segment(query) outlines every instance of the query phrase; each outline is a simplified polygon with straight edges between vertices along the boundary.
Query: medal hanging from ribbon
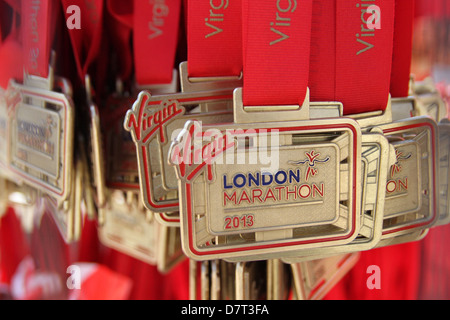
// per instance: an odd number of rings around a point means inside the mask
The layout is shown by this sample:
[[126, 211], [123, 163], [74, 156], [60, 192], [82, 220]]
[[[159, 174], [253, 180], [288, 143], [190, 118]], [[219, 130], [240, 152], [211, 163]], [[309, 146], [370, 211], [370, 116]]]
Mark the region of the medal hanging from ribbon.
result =
[[[24, 75], [23, 84], [12, 81], [8, 95], [18, 99], [11, 99], [8, 107], [10, 111], [10, 124], [11, 128], [9, 168], [17, 179], [38, 190], [42, 191], [46, 198], [47, 203], [53, 208], [52, 213], [66, 240], [70, 241], [74, 239], [78, 223], [73, 218], [73, 212], [64, 208], [73, 208], [74, 172], [72, 168], [73, 141], [74, 127], [74, 108], [68, 89], [60, 86], [61, 78], [56, 77], [54, 73], [54, 66], [56, 55], [51, 55], [51, 50], [55, 33], [54, 25], [58, 17], [58, 7], [52, 2], [45, 2], [33, 5], [30, 1], [22, 1], [21, 11], [23, 50]], [[64, 201], [70, 205], [63, 206]]]
[[96, 174], [94, 183], [97, 187], [99, 219], [99, 238], [103, 244], [147, 263], [157, 266], [161, 272], [166, 272], [183, 258], [175, 231], [156, 223], [152, 212], [143, 207], [139, 190], [136, 149], [123, 126], [125, 112], [136, 98], [136, 91], [145, 88], [154, 93], [176, 92], [178, 76], [174, 68], [174, 63], [178, 42], [181, 2], [153, 3], [138, 1], [126, 4], [121, 1], [107, 1], [108, 16], [105, 20], [119, 32], [119, 37], [112, 40], [117, 57], [121, 58], [116, 66], [116, 86], [102, 101], [98, 109], [91, 108], [92, 117], [91, 128], [92, 157]]
[[[307, 87], [312, 1], [289, 2], [288, 8], [276, 3], [270, 4], [253, 1], [243, 1], [243, 89], [234, 89], [234, 123], [207, 125], [189, 121], [170, 147], [169, 160], [176, 167], [181, 198], [183, 248], [189, 257], [200, 260], [219, 258], [230, 260], [266, 259], [270, 257], [279, 257], [296, 250], [348, 243], [357, 236], [359, 215], [359, 175], [360, 133], [356, 122], [348, 119], [310, 120], [317, 116], [340, 115], [340, 103], [310, 104]], [[305, 144], [319, 132], [325, 135], [322, 142]], [[338, 176], [345, 175], [347, 184], [340, 186]], [[325, 211], [320, 209], [321, 205], [336, 207]], [[344, 171], [343, 160], [352, 169]], [[316, 209], [320, 216], [310, 213]]]

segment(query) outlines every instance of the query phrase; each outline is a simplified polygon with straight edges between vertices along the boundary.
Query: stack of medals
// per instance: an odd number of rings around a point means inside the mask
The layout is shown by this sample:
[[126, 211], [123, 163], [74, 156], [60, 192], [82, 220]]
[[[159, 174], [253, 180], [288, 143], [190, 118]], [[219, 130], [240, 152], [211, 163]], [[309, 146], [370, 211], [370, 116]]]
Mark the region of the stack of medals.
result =
[[[95, 201], [98, 212], [99, 238], [104, 245], [152, 265], [156, 265], [160, 273], [166, 273], [185, 258], [181, 248], [180, 226], [167, 223], [160, 223], [159, 219], [149, 207], [145, 207], [140, 190], [137, 152], [134, 143], [123, 125], [126, 112], [136, 99], [137, 91], [145, 89], [155, 94], [173, 94], [178, 91], [178, 72], [173, 69], [178, 33], [181, 5], [181, 1], [174, 1], [166, 6], [164, 3], [154, 2], [135, 1], [133, 17], [124, 18], [126, 13], [114, 7], [112, 3], [106, 8], [115, 21], [117, 30], [121, 28], [128, 28], [133, 37], [135, 80], [130, 84], [126, 68], [119, 64], [115, 92], [96, 104], [89, 98], [90, 130], [90, 146], [89, 151], [92, 168], [92, 184], [95, 190]], [[149, 12], [160, 28], [150, 35], [145, 31]], [[129, 49], [129, 37], [117, 38], [118, 51], [122, 50], [122, 54]], [[166, 21], [166, 26], [160, 24], [162, 16]], [[167, 52], [159, 51], [155, 48], [165, 48]], [[161, 194], [160, 197], [169, 198], [169, 194]], [[158, 148], [151, 152], [157, 157]]]
[[[198, 4], [188, 1], [188, 61], [180, 65], [181, 93], [156, 96], [143, 90], [125, 117], [124, 126], [135, 142], [138, 158], [140, 188], [145, 206], [164, 222], [180, 226], [183, 252], [191, 261], [191, 299], [285, 299], [289, 297], [289, 288], [294, 288], [294, 297], [300, 299], [320, 299], [356, 263], [360, 251], [422, 239], [431, 227], [448, 223], [449, 134], [446, 107], [433, 85], [411, 82], [409, 73], [394, 64], [405, 51], [396, 44], [409, 30], [401, 30], [401, 11], [412, 21], [412, 12], [405, 1], [374, 1], [369, 4], [344, 1], [327, 2], [327, 10], [323, 10], [324, 1], [305, 1], [267, 2], [245, 0]], [[403, 91], [392, 93], [391, 78], [402, 79]], [[233, 56], [234, 50], [242, 50], [242, 61]], [[243, 33], [242, 48], [235, 40]], [[214, 72], [208, 70], [212, 60], [216, 62]], [[240, 23], [243, 29], [240, 33], [235, 26]], [[326, 23], [336, 28], [329, 30]]]
[[[321, 299], [357, 263], [361, 251], [423, 239], [430, 228], [449, 223], [450, 127], [446, 104], [429, 81], [418, 83], [409, 77], [411, 43], [406, 38], [412, 33], [412, 6], [405, 0], [299, 0], [277, 1], [245, 0], [192, 1], [135, 1], [131, 14], [113, 1], [78, 4], [90, 12], [91, 25], [68, 30], [85, 96], [77, 110], [81, 130], [75, 129], [75, 110], [70, 82], [54, 75], [55, 54], [50, 58], [50, 35], [40, 34], [48, 54], [35, 61], [33, 25], [24, 25], [24, 46], [28, 53], [23, 83], [11, 80], [8, 90], [0, 92], [0, 212], [9, 201], [29, 229], [44, 205], [52, 214], [67, 244], [80, 239], [84, 211], [98, 221], [98, 235], [102, 244], [157, 267], [161, 273], [169, 272], [182, 261], [189, 258], [189, 299]], [[115, 83], [114, 93], [100, 94], [106, 88], [96, 87], [88, 70], [101, 48], [103, 14], [107, 14], [118, 60], [112, 60]], [[187, 34], [187, 59], [174, 71], [175, 62], [182, 54], [180, 31], [184, 21]], [[44, 5], [41, 21], [50, 22], [51, 5]], [[70, 16], [71, 1], [62, 1], [66, 17]], [[92, 42], [87, 46], [82, 37]]]

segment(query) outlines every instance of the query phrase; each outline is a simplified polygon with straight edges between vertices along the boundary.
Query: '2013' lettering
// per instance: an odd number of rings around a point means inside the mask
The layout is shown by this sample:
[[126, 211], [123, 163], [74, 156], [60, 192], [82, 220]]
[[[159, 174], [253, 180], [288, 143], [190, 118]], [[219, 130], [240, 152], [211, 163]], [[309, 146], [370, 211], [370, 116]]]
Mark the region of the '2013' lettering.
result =
[[225, 229], [232, 229], [245, 228], [252, 227], [254, 224], [254, 215], [248, 214], [249, 215], [235, 216], [231, 217], [229, 216], [225, 217]]

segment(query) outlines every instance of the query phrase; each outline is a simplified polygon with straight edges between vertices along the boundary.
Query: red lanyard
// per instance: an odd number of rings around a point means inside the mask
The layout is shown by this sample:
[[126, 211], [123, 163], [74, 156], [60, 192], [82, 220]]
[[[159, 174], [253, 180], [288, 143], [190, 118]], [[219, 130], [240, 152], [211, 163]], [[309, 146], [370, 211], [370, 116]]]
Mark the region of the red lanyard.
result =
[[300, 0], [263, 2], [256, 0], [243, 0], [243, 41], [244, 45], [243, 54], [244, 71], [243, 102], [245, 106], [258, 105], [279, 105], [298, 104], [302, 105], [307, 91], [310, 49], [311, 22], [312, 8], [312, 0]]
[[413, 26], [415, 7], [415, 0], [395, 0], [395, 11], [394, 34], [393, 50], [392, 67], [390, 83], [390, 92], [392, 97], [407, 97], [409, 92], [410, 73], [411, 69], [412, 49]]
[[[0, 3], [2, 12], [0, 14], [7, 13], [2, 16], [0, 38], [4, 38], [0, 42], [0, 87], [6, 89], [10, 79], [15, 79], [20, 82], [23, 80], [23, 51], [21, 37], [21, 31], [19, 27], [17, 27], [17, 21], [16, 17], [20, 16], [21, 10], [20, 4], [15, 1], [5, 1]], [[10, 16], [7, 10], [11, 10], [12, 14]], [[7, 17], [11, 17], [11, 21], [8, 20]]]
[[133, 1], [113, 0], [107, 0], [106, 2], [107, 14], [105, 18], [108, 28], [113, 36], [110, 38], [115, 54], [117, 54], [116, 70], [117, 77], [124, 82], [130, 78], [133, 68], [133, 57], [132, 50], [130, 50], [130, 46], [133, 26]]
[[187, 1], [188, 10], [187, 14], [188, 62], [188, 71], [189, 77], [214, 77], [239, 76], [242, 71], [242, 37], [241, 0], [213, 0], [209, 1]]
[[82, 82], [84, 83], [86, 74], [87, 76], [89, 69], [97, 57], [101, 47], [103, 23], [103, 0], [96, 0], [87, 2], [82, 0], [62, 0], [63, 8], [66, 15], [66, 20], [70, 15], [71, 12], [67, 13], [67, 8], [72, 5], [77, 5], [82, 13], [82, 25], [80, 29], [73, 28], [68, 30], [73, 49], [78, 75]]
[[54, 34], [57, 14], [55, 13], [57, 9], [56, 2], [52, 1], [42, 1], [22, 0], [21, 4], [22, 12], [21, 16], [22, 22], [22, 27], [24, 68], [27, 73], [31, 75], [47, 78], [49, 70], [50, 51], [52, 46], [52, 42]]
[[166, 84], [172, 82], [173, 71], [178, 39], [179, 22], [181, 9], [181, 0], [160, 0], [150, 1], [134, 0], [133, 39], [135, 71], [136, 81], [139, 85], [145, 85]]
[[[385, 110], [389, 96], [394, 26], [394, 0], [359, 1], [337, 0], [333, 1], [323, 0], [314, 0], [311, 49], [311, 59], [309, 87], [311, 94], [311, 101], [339, 101], [343, 103], [345, 115]], [[381, 13], [381, 20], [377, 19]], [[380, 24], [376, 25], [377, 20]]]
[[[127, 2], [120, 0], [106, 0], [108, 15], [107, 20], [108, 28], [112, 28], [111, 42], [117, 55], [116, 65], [118, 78], [123, 81], [128, 81], [133, 72], [137, 83], [141, 86], [171, 83], [172, 79], [179, 35], [179, 24], [181, 9], [181, 0], [166, 0], [143, 1], [136, 0]], [[129, 47], [133, 42], [133, 49]]]

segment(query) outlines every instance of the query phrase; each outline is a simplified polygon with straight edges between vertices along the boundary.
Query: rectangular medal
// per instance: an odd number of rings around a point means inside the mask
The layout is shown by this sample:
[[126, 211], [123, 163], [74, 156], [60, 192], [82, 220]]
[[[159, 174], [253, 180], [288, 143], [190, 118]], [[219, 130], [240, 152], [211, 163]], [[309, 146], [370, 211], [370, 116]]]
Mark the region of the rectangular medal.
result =
[[438, 211], [439, 219], [435, 226], [446, 224], [450, 221], [449, 203], [450, 200], [448, 184], [450, 179], [449, 172], [450, 167], [449, 162], [450, 142], [449, 135], [449, 122], [447, 114], [448, 112], [446, 103], [433, 82], [428, 79], [421, 82], [413, 82], [412, 88], [413, 90], [413, 95], [412, 99], [403, 99], [406, 105], [409, 102], [411, 114], [415, 116], [427, 116], [433, 119], [438, 123], [439, 139], [438, 147], [439, 155], [439, 170]]
[[383, 229], [383, 237], [388, 237], [404, 233], [413, 229], [424, 229], [433, 226], [438, 218], [438, 170], [439, 166], [438, 159], [438, 129], [435, 121], [427, 117], [415, 117], [408, 119], [394, 122], [389, 124], [378, 126], [394, 146], [396, 151], [396, 163], [391, 166], [388, 175], [386, 186], [385, 217]]
[[390, 99], [383, 115], [358, 120], [364, 131], [382, 133], [395, 149], [395, 158], [389, 168], [387, 178], [382, 239], [412, 232], [416, 227], [418, 231], [433, 226], [438, 220], [438, 197], [439, 179], [438, 175], [439, 143], [439, 133], [436, 121], [427, 116], [410, 117], [417, 113], [417, 103], [415, 97]]
[[17, 93], [20, 98], [12, 100], [8, 107], [11, 111], [11, 125], [10, 142], [11, 150], [10, 154], [9, 167], [18, 178], [26, 183], [47, 193], [60, 203], [68, 197], [71, 186], [70, 182], [74, 132], [73, 121], [73, 105], [71, 99], [65, 94], [48, 90], [32, 87], [11, 82], [11, 90]]
[[[190, 120], [171, 146], [169, 161], [176, 167], [180, 185], [183, 244], [184, 252], [193, 259], [206, 260], [213, 258], [249, 259], [256, 257], [278, 256], [284, 252], [327, 245], [349, 243], [356, 237], [359, 229], [361, 189], [361, 140], [359, 126], [351, 119], [338, 118], [333, 120], [262, 122], [258, 123], [220, 124], [206, 126]], [[240, 107], [239, 89], [235, 93], [235, 109]], [[292, 119], [292, 115], [282, 115]]]

